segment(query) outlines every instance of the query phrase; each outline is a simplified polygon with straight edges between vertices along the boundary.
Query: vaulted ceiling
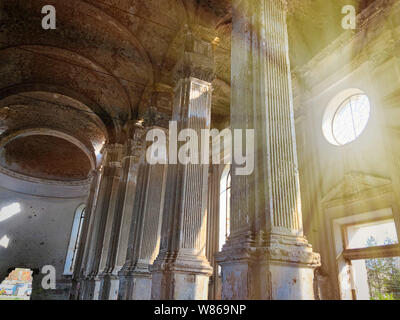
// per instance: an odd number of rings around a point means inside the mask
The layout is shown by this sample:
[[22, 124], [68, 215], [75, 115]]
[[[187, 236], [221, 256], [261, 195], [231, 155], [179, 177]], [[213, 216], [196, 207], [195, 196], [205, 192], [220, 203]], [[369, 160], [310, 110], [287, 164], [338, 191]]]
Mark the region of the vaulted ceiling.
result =
[[[119, 142], [125, 121], [138, 119], [142, 111], [145, 94], [148, 90], [161, 87], [165, 90], [172, 90], [171, 71], [176, 62], [177, 53], [180, 47], [180, 32], [185, 24], [191, 25], [195, 32], [206, 40], [214, 43], [216, 70], [212, 108], [213, 126], [222, 127], [229, 118], [230, 92], [230, 35], [231, 29], [230, 0], [11, 0], [0, 0], [0, 156], [0, 164], [10, 169], [44, 178], [66, 180], [86, 176], [81, 170], [88, 171], [96, 164], [99, 151], [105, 142]], [[294, 64], [302, 63], [313, 55], [322, 45], [316, 35], [309, 37], [313, 22], [324, 21], [324, 11], [334, 10], [336, 17], [340, 14], [340, 5], [321, 7], [322, 0], [305, 0], [300, 4], [291, 8], [289, 19], [289, 31]], [[55, 145], [68, 157], [74, 157], [74, 161], [63, 161], [64, 170], [45, 170], [37, 164], [41, 158], [37, 153], [52, 155], [48, 165], [57, 166], [57, 159], [53, 149]], [[41, 26], [42, 17], [41, 10], [44, 5], [54, 5], [57, 13], [57, 30], [44, 30]], [[335, 36], [333, 32], [326, 37], [325, 43]], [[325, 32], [318, 23], [314, 30]], [[21, 163], [23, 155], [26, 157], [27, 164]], [[18, 165], [9, 165], [14, 159]], [[306, 19], [314, 17], [312, 22]]]

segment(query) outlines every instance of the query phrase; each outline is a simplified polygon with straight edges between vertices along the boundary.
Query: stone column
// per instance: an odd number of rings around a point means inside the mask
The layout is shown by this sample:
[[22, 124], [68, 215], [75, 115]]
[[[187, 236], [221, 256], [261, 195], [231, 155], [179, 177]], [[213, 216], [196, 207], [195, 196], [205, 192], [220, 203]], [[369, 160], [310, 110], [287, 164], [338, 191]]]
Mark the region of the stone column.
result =
[[128, 239], [126, 253], [126, 257], [125, 262], [122, 268], [118, 273], [120, 281], [119, 285], [118, 296], [118, 300], [131, 300], [131, 295], [133, 283], [133, 272], [135, 260], [135, 255], [136, 235], [138, 222], [139, 218], [142, 214], [143, 210], [143, 200], [146, 187], [146, 168], [145, 159], [141, 159], [139, 166], [138, 174], [136, 191], [133, 195], [134, 201], [132, 211], [132, 218], [130, 222]]
[[[208, 279], [213, 271], [205, 255], [206, 227], [207, 221], [206, 217], [207, 195], [208, 165], [194, 164], [170, 164], [174, 160], [169, 153], [169, 161], [162, 227], [160, 252], [151, 268], [152, 276], [152, 286], [151, 299], [207, 299]], [[175, 68], [175, 79], [176, 83], [174, 91], [173, 121], [177, 122], [178, 133], [183, 129], [193, 129], [199, 138], [201, 129], [210, 128], [211, 94], [212, 90], [211, 83], [213, 76], [213, 62], [211, 44], [195, 39], [189, 32], [185, 36], [185, 47], [181, 58]], [[176, 137], [171, 137], [169, 141], [177, 141]]]
[[117, 144], [104, 147], [105, 152], [104, 163], [102, 170], [102, 177], [100, 183], [98, 197], [94, 214], [93, 223], [88, 250], [88, 255], [86, 265], [86, 269], [87, 279], [85, 285], [83, 299], [87, 300], [98, 299], [100, 284], [100, 279], [98, 276], [103, 272], [105, 263], [105, 252], [108, 252], [111, 225], [116, 207], [117, 194], [120, 180], [121, 160], [123, 149], [122, 145]]
[[81, 234], [75, 260], [75, 265], [72, 280], [72, 285], [70, 293], [70, 300], [75, 300], [79, 299], [83, 285], [84, 271], [83, 267], [85, 264], [84, 258], [85, 248], [88, 244], [89, 232], [89, 228], [92, 217], [92, 213], [94, 210], [97, 199], [98, 189], [100, 177], [100, 173], [99, 170], [93, 170], [91, 173], [91, 185], [86, 207], [85, 214], [82, 227]]
[[109, 247], [106, 263], [101, 279], [100, 292], [99, 297], [103, 300], [116, 300], [118, 296], [119, 284], [119, 278], [118, 274], [122, 267], [125, 260], [125, 255], [128, 245], [129, 231], [129, 227], [132, 217], [134, 202], [134, 195], [136, 191], [137, 179], [139, 171], [139, 161], [143, 158], [145, 149], [145, 133], [144, 129], [140, 127], [136, 127], [133, 139], [129, 139], [126, 149], [128, 155], [123, 158], [122, 163], [122, 167], [121, 182], [119, 186], [117, 206], [116, 212], [113, 221]]
[[137, 219], [132, 223], [131, 231], [127, 256], [128, 260], [121, 273], [124, 277], [124, 284], [120, 286], [119, 298], [126, 300], [149, 300], [151, 296], [151, 284], [152, 280], [149, 267], [155, 259], [159, 251], [162, 214], [164, 199], [166, 175], [166, 166], [161, 164], [155, 165], [146, 164], [142, 166], [141, 182], [140, 189], [136, 194], [134, 214]]
[[[288, 40], [286, 20], [286, 0], [234, 0], [232, 10], [233, 28], [232, 32], [231, 103], [231, 129], [254, 129], [255, 164], [253, 173], [249, 175], [237, 175], [238, 165], [235, 158], [232, 167], [231, 225], [230, 236], [221, 253], [217, 254], [217, 260], [222, 269], [222, 299], [313, 299], [313, 272], [315, 267], [319, 265], [319, 255], [314, 253], [303, 235], [298, 170], [296, 151], [290, 68], [288, 53]], [[233, 149], [238, 146], [238, 141], [233, 139]]]

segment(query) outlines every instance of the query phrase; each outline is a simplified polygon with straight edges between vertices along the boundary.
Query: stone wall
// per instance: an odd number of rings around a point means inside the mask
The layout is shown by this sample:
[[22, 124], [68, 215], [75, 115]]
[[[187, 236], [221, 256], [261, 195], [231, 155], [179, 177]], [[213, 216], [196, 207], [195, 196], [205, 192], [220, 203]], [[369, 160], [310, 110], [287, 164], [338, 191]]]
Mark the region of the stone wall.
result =
[[[30, 194], [20, 193], [4, 188], [3, 182], [0, 182], [0, 268], [0, 280], [4, 279], [13, 268], [20, 267], [34, 269], [33, 294], [32, 299], [44, 297], [48, 299], [55, 297], [60, 299], [68, 297], [68, 281], [63, 275], [66, 256], [75, 212], [78, 206], [86, 201], [86, 194], [77, 195], [59, 186], [50, 186], [42, 185], [36, 188], [37, 194]], [[42, 276], [40, 272], [44, 265], [52, 265], [56, 268], [57, 289], [46, 292], [42, 290], [40, 285]], [[52, 189], [53, 195], [58, 187], [59, 195], [46, 196], [46, 189]], [[83, 192], [78, 185], [78, 193]], [[6, 180], [1, 176], [1, 181]], [[68, 199], [68, 195], [73, 196]]]

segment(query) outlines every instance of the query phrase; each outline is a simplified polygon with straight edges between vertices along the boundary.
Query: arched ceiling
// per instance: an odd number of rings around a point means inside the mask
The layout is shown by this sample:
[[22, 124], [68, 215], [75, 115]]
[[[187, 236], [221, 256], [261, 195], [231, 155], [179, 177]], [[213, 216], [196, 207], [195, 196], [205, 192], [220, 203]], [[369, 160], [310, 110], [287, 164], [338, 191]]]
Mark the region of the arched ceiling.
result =
[[31, 136], [23, 137], [12, 141], [0, 150], [0, 164], [2, 167], [17, 173], [42, 179], [51, 180], [73, 181], [86, 179], [91, 169], [91, 165], [87, 156], [83, 153], [81, 149], [66, 140], [54, 136], [42, 135], [33, 135]]
[[[104, 143], [122, 142], [124, 124], [129, 120], [137, 120], [139, 111], [152, 88], [172, 89], [171, 71], [176, 62], [180, 45], [180, 33], [186, 23], [198, 35], [214, 44], [216, 74], [212, 104], [212, 125], [221, 128], [229, 121], [230, 93], [230, 72], [231, 0], [20, 0], [0, 1], [0, 153], [3, 149], [20, 151], [21, 146], [27, 145], [32, 150], [36, 148], [46, 154], [42, 143], [46, 140], [52, 146], [57, 139], [61, 149], [79, 158], [84, 154], [89, 162], [96, 162], [99, 151]], [[291, 44], [302, 43], [301, 49], [307, 51], [313, 40], [307, 38], [310, 28], [298, 28], [307, 22], [303, 15], [317, 2], [322, 3], [326, 0], [289, 1], [303, 4], [299, 9], [291, 10], [288, 27], [297, 32], [296, 39], [291, 38]], [[41, 26], [42, 19], [41, 8], [45, 5], [54, 5], [57, 15], [57, 30], [44, 30]], [[65, 160], [61, 166], [65, 168], [65, 180], [71, 180], [74, 164], [70, 162], [71, 170], [67, 170]], [[39, 132], [57, 132], [61, 135], [26, 135], [27, 132]], [[303, 60], [303, 54], [293, 49], [295, 63]], [[44, 174], [62, 179], [62, 174], [58, 171]], [[22, 168], [31, 168], [32, 163], [26, 153], [28, 163]], [[70, 141], [79, 141], [81, 149]], [[1, 141], [10, 143], [1, 147]], [[81, 150], [81, 156], [74, 148]], [[57, 166], [54, 157], [52, 165]]]
[[[177, 37], [184, 24], [199, 24], [203, 35], [207, 40], [212, 41], [218, 36], [217, 24], [228, 14], [230, 1], [158, 0], [15, 0], [0, 2], [0, 143], [1, 165], [16, 172], [37, 177], [60, 180], [83, 179], [88, 167], [98, 164], [99, 153], [104, 143], [120, 142], [123, 136], [122, 129], [126, 121], [137, 119], [142, 100], [152, 87], [170, 87], [170, 68], [176, 63]], [[229, 115], [229, 75], [225, 71], [230, 69], [217, 63], [229, 59], [229, 49], [216, 54], [217, 65], [216, 94], [213, 105], [215, 119]], [[40, 9], [45, 5], [53, 5], [56, 9], [57, 19], [56, 30], [44, 30], [41, 26], [43, 16]], [[46, 161], [41, 155], [48, 155], [50, 160]], [[56, 156], [62, 152], [65, 158]], [[82, 163], [82, 169], [78, 168], [78, 163]], [[21, 161], [26, 156], [26, 162]]]

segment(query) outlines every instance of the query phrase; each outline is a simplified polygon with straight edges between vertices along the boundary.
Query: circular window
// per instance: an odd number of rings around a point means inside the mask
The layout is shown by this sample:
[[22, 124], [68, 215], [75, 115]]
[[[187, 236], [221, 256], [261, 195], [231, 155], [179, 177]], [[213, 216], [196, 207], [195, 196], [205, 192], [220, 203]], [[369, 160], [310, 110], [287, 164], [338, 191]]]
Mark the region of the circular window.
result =
[[338, 95], [329, 105], [325, 114], [323, 124], [323, 131], [325, 136], [330, 143], [338, 146], [342, 146], [355, 140], [359, 137], [366, 127], [370, 116], [370, 103], [368, 98], [364, 93], [354, 88], [352, 91], [345, 91], [346, 95], [342, 94]]

